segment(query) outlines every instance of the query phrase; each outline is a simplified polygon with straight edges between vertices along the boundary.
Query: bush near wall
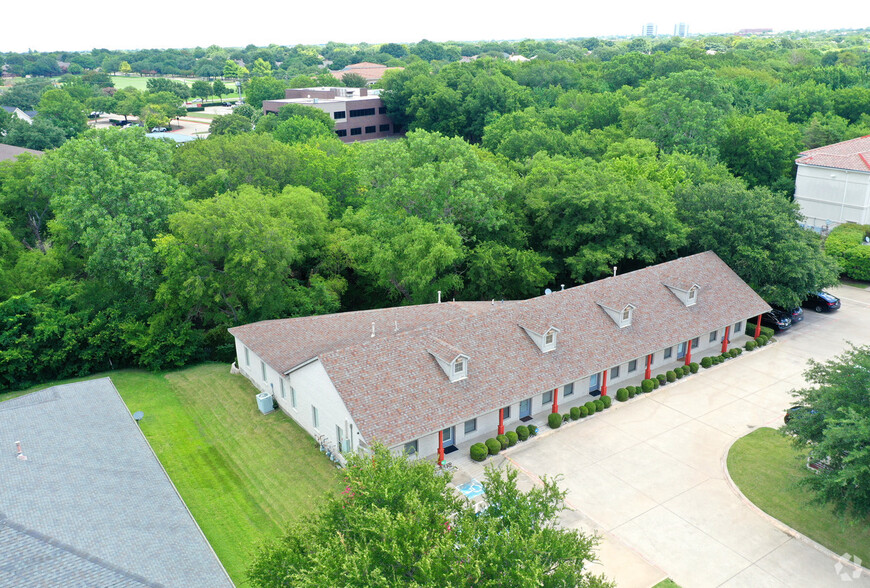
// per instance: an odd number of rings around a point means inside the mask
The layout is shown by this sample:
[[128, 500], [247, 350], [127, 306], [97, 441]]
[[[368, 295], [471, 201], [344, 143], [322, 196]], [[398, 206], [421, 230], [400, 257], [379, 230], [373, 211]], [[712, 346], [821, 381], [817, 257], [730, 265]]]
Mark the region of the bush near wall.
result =
[[485, 444], [487, 448], [490, 455], [497, 455], [501, 450], [501, 444], [496, 438], [491, 438], [486, 440]]
[[531, 424], [527, 425], [529, 436], [534, 436], [537, 434], [538, 430], [537, 426], [533, 424]]
[[[748, 321], [745, 332], [746, 336], [754, 337], [755, 333], [756, 323]], [[760, 334], [769, 337], [767, 338], [773, 337], [774, 333], [773, 329], [769, 327], [762, 326], [761, 329]]]
[[699, 365], [697, 362], [693, 362], [691, 363], [690, 363], [688, 367], [689, 367], [691, 373], [697, 373], [699, 370]]
[[751, 351], [755, 349], [757, 345], [758, 344], [754, 341], [747, 341], [745, 344], [745, 348], [747, 351]]
[[587, 410], [589, 415], [595, 414], [596, 410], [596, 406], [594, 403], [590, 401], [585, 403], [584, 406]]
[[485, 460], [489, 453], [487, 446], [483, 443], [474, 443], [470, 448], [470, 457], [475, 461], [481, 462]]
[[504, 450], [510, 445], [508, 437], [506, 435], [502, 434], [503, 435], [497, 435], [496, 439], [501, 445], [501, 449]]
[[604, 396], [599, 400], [602, 402], [605, 409], [609, 408], [612, 404], [612, 398], [609, 396]]
[[526, 441], [529, 437], [529, 431], [528, 427], [524, 425], [521, 425], [516, 428], [516, 434], [521, 441]]
[[509, 442], [509, 446], [513, 446], [517, 444], [518, 440], [518, 435], [516, 432], [512, 431], [507, 431], [506, 434], [507, 437]]
[[560, 427], [563, 421], [562, 415], [557, 413], [552, 413], [548, 415], [548, 424], [552, 429], [556, 429]]
[[602, 398], [599, 398], [593, 401], [593, 403], [597, 412], [599, 412], [603, 411], [605, 407], [604, 404], [603, 400], [600, 399]]
[[665, 374], [658, 374], [655, 378], [659, 381], [660, 385], [663, 385], [667, 383], [667, 378]]
[[618, 401], [623, 402], [627, 401], [629, 397], [628, 395], [628, 391], [627, 389], [623, 387], [618, 389], [617, 392], [616, 396]]
[[671, 370], [670, 370], [666, 372], [666, 377], [668, 382], [673, 382], [677, 379], [675, 371]]
[[572, 420], [578, 420], [582, 418], [580, 408], [578, 407], [572, 407], [570, 410], [570, 415]]
[[870, 281], [870, 246], [862, 244], [865, 237], [870, 236], [870, 225], [860, 225], [852, 223], [844, 223], [833, 229], [826, 239], [824, 247], [827, 254], [837, 260], [844, 275], [857, 280]]
[[709, 357], [706, 357], [702, 358], [700, 365], [704, 368], [706, 369], [712, 367], [713, 363], [713, 362], [712, 358], [708, 356]]
[[579, 407], [580, 414], [581, 418], [589, 416], [589, 412], [588, 408], [584, 405]]

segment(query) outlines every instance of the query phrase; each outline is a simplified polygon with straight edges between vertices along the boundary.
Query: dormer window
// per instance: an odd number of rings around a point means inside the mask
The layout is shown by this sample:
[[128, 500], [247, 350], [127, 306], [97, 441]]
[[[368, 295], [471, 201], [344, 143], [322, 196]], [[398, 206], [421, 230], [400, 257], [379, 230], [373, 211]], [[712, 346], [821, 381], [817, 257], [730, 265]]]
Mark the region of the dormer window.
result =
[[684, 282], [678, 279], [670, 279], [663, 283], [687, 308], [696, 304], [698, 297], [698, 293], [700, 289], [699, 285], [695, 283]]
[[630, 321], [631, 315], [631, 309], [627, 307], [623, 310], [622, 320], [623, 322]]
[[428, 351], [452, 383], [467, 378], [468, 363], [469, 357], [453, 346], [435, 337], [431, 337], [428, 343]]
[[633, 304], [625, 304], [620, 311], [619, 307], [614, 308], [598, 301], [599, 306], [603, 309], [619, 328], [627, 327], [631, 325], [633, 316], [633, 312], [636, 308]]
[[540, 350], [545, 353], [554, 350], [556, 347], [559, 330], [555, 327], [551, 326], [545, 330], [540, 328], [540, 327], [532, 329], [522, 325], [520, 325]]
[[463, 358], [457, 358], [454, 363], [453, 370], [454, 376], [465, 376], [465, 362]]

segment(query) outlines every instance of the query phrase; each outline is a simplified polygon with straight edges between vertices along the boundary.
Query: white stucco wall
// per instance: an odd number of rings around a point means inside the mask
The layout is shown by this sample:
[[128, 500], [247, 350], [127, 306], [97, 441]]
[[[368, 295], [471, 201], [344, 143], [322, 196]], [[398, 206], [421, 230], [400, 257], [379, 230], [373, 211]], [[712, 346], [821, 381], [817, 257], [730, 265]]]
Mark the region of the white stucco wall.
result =
[[813, 166], [798, 164], [794, 200], [798, 203], [807, 223], [813, 226], [824, 226], [828, 224], [832, 227], [845, 222], [855, 222], [861, 224], [870, 223], [870, 170], [863, 172]]
[[[236, 338], [237, 364], [242, 372], [259, 390], [272, 393], [280, 408], [312, 436], [325, 435], [333, 447], [338, 448], [338, 433], [335, 427], [341, 427], [343, 438], [351, 440], [351, 451], [357, 450], [362, 440], [347, 408], [319, 360], [315, 360], [286, 376], [266, 365], [266, 379], [263, 378], [261, 360], [253, 351], [248, 350], [246, 362], [245, 345]], [[318, 427], [314, 426], [312, 407], [316, 407], [318, 414]], [[294, 390], [296, 405], [292, 403]], [[282, 380], [284, 384], [282, 397]]]

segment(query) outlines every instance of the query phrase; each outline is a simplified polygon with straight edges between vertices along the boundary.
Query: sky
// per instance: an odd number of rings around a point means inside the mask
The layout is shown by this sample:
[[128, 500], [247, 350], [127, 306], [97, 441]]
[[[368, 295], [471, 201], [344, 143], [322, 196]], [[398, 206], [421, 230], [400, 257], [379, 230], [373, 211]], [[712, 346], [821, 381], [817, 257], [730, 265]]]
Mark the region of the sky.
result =
[[798, 3], [779, 0], [734, 0], [726, 3], [694, 0], [631, 0], [605, 1], [551, 0], [542, 2], [445, 0], [425, 3], [393, 0], [370, 2], [342, 0], [323, 1], [252, 2], [153, 0], [143, 4], [102, 0], [85, 3], [66, 0], [44, 0], [31, 7], [17, 1], [0, 22], [0, 51], [82, 51], [94, 48], [127, 49], [222, 46], [320, 44], [330, 41], [349, 43], [415, 42], [424, 38], [434, 41], [458, 41], [536, 39], [623, 35], [638, 36], [644, 23], [656, 23], [659, 34], [672, 35], [676, 22], [687, 22], [690, 34], [732, 33], [742, 28], [771, 28], [775, 31], [870, 27], [870, 10], [865, 0], [843, 0], [831, 5], [835, 10], [800, 10]]

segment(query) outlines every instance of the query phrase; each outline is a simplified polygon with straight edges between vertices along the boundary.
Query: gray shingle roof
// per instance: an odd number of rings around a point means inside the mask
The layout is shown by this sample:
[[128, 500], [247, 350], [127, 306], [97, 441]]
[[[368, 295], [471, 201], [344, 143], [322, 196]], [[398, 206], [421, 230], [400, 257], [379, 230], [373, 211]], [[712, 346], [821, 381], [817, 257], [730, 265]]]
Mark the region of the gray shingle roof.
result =
[[39, 156], [45, 152], [29, 149], [4, 144], [0, 144], [0, 161], [3, 161], [17, 158], [20, 155], [26, 153]]
[[[293, 338], [274, 338], [253, 324], [231, 330], [260, 357], [280, 358], [284, 352], [293, 353], [296, 364], [317, 355], [367, 441], [379, 439], [391, 447], [564, 384], [767, 311], [770, 307], [714, 253], [707, 252], [527, 300], [478, 306], [478, 313], [459, 313], [449, 310], [439, 315], [437, 305], [409, 307], [416, 320], [416, 327], [374, 338], [348, 337], [344, 346], [321, 344], [317, 352], [294, 345]], [[451, 383], [429, 352], [433, 336], [469, 356], [466, 379]], [[521, 327], [530, 323], [560, 328], [557, 349], [543, 354]], [[696, 283], [701, 287], [696, 305], [686, 307], [664, 283], [672, 284], [676, 275], [689, 284]], [[631, 326], [620, 329], [598, 304], [604, 300], [620, 309], [627, 304], [635, 306]], [[327, 317], [335, 334], [342, 332], [342, 313]], [[288, 333], [296, 324], [307, 326], [306, 319], [292, 319], [281, 324]], [[355, 318], [348, 322], [349, 329], [354, 330]]]
[[[0, 586], [187, 586], [215, 587], [233, 586], [109, 379], [103, 379], [58, 386], [0, 403], [0, 477], [4, 485], [0, 497]], [[27, 462], [16, 459], [15, 442], [20, 440]]]

